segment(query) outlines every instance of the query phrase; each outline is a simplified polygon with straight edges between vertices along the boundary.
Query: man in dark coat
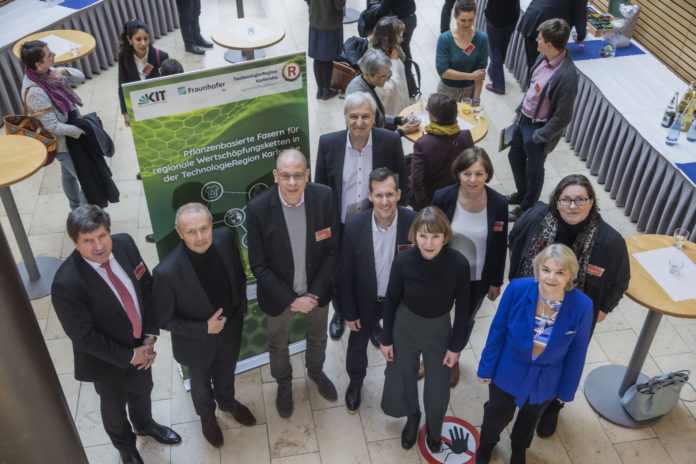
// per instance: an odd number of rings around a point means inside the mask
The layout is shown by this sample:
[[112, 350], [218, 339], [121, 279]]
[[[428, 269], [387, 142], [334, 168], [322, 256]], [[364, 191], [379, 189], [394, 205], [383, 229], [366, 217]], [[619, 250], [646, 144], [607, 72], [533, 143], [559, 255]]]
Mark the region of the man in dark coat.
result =
[[110, 235], [110, 216], [96, 205], [85, 205], [72, 210], [67, 221], [67, 232], [77, 249], [62, 263], [55, 276], [51, 290], [52, 304], [65, 332], [72, 341], [73, 347], [76, 380], [93, 383], [99, 396], [103, 426], [125, 464], [138, 464], [143, 462], [136, 448], [136, 435], [147, 435], [164, 444], [180, 443], [181, 437], [172, 430], [155, 422], [152, 417], [150, 395], [153, 387], [151, 366], [156, 356], [154, 346], [158, 332], [153, 316], [152, 297], [152, 278], [132, 238], [126, 234]]
[[154, 299], [158, 310], [157, 318], [160, 327], [171, 332], [174, 358], [189, 368], [191, 384], [191, 396], [196, 412], [200, 417], [203, 436], [215, 447], [223, 446], [223, 436], [215, 415], [216, 405], [223, 411], [231, 413], [240, 424], [251, 426], [257, 422], [249, 409], [235, 399], [235, 369], [240, 349], [246, 303], [246, 278], [233, 230], [224, 226], [213, 231], [212, 215], [206, 207], [199, 203], [189, 203], [180, 207], [176, 212], [175, 227], [182, 241], [154, 270]]
[[289, 358], [288, 340], [291, 322], [295, 313], [303, 312], [307, 335], [305, 359], [308, 377], [317, 384], [319, 394], [330, 401], [338, 399], [336, 389], [323, 371], [327, 338], [327, 323], [328, 305], [332, 295], [332, 281], [338, 257], [338, 218], [330, 187], [309, 182], [309, 171], [304, 155], [296, 150], [286, 150], [279, 155], [273, 172], [276, 184], [251, 200], [247, 207], [247, 235], [250, 267], [257, 280], [257, 294], [259, 306], [267, 315], [268, 338], [271, 374], [278, 383], [276, 406], [280, 416], [286, 418], [293, 412], [292, 387], [292, 369]]
[[391, 264], [396, 253], [413, 246], [408, 239], [408, 232], [416, 214], [413, 210], [396, 206], [402, 193], [398, 187], [399, 175], [384, 167], [376, 168], [370, 175], [368, 196], [373, 208], [347, 219], [343, 235], [339, 271], [340, 298], [344, 316], [351, 331], [346, 356], [346, 368], [350, 378], [350, 382], [345, 397], [346, 406], [350, 412], [356, 411], [360, 404], [360, 392], [368, 363], [366, 349], [371, 331], [381, 318], [381, 308], [389, 279]]

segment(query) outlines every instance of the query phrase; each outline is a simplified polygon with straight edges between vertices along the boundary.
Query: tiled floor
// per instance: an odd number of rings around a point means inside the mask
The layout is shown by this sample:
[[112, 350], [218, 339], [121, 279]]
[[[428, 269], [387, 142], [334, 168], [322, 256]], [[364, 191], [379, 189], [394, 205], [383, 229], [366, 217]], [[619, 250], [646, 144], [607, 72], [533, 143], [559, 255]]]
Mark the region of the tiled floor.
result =
[[[282, 464], [399, 463], [426, 463], [416, 450], [402, 451], [399, 438], [403, 422], [386, 417], [379, 408], [384, 362], [376, 349], [369, 348], [370, 361], [359, 414], [348, 414], [342, 402], [328, 403], [318, 396], [315, 385], [305, 379], [301, 354], [294, 357], [295, 377], [293, 387], [296, 409], [290, 420], [280, 419], [274, 406], [276, 388], [266, 366], [237, 376], [238, 399], [249, 406], [259, 421], [257, 427], [242, 427], [224, 413], [220, 418], [224, 429], [225, 446], [215, 450], [204, 441], [188, 394], [184, 390], [171, 354], [170, 338], [164, 332], [157, 345], [159, 354], [154, 370], [153, 412], [158, 421], [171, 425], [184, 437], [182, 445], [165, 447], [149, 439], [139, 439], [139, 448], [147, 463], [273, 463]], [[530, 463], [694, 463], [696, 454], [696, 403], [681, 403], [654, 427], [636, 430], [617, 427], [596, 416], [580, 391], [562, 413], [557, 433], [548, 439], [535, 439], [528, 454]], [[157, 263], [155, 248], [143, 240], [151, 227], [141, 184], [135, 178], [137, 167], [131, 134], [120, 118], [116, 96], [117, 75], [115, 66], [77, 89], [88, 111], [97, 110], [116, 144], [117, 152], [110, 164], [121, 194], [121, 202], [109, 207], [114, 231], [133, 234], [150, 268]], [[73, 380], [72, 351], [47, 297], [32, 302], [91, 464], [119, 463], [119, 459], [101, 425], [94, 386]], [[74, 249], [63, 228], [69, 207], [60, 187], [58, 162], [12, 188], [35, 254], [66, 257]], [[647, 311], [625, 297], [605, 322], [599, 324], [588, 353], [586, 372], [602, 364], [627, 363]], [[486, 301], [477, 319], [472, 339], [461, 355], [462, 379], [451, 395], [450, 413], [480, 427], [486, 389], [475, 381], [475, 370], [496, 305]], [[663, 318], [643, 370], [647, 375], [686, 367], [696, 374], [696, 320]], [[497, 134], [510, 121], [522, 94], [513, 78], [507, 74], [508, 95], [482, 94], [483, 106], [490, 123], [489, 134], [481, 144], [491, 156], [496, 168], [491, 187], [508, 194], [514, 187], [506, 155], [497, 152]], [[269, 49], [269, 56], [307, 49], [307, 7], [303, 0], [246, 0], [246, 15], [269, 17], [286, 26], [286, 39]], [[433, 60], [442, 0], [417, 0], [418, 24], [412, 44], [415, 60], [421, 65], [424, 93], [435, 92], [437, 81]], [[309, 98], [312, 150], [320, 134], [342, 128], [342, 100], [319, 101]], [[223, 50], [217, 46], [203, 58], [185, 53], [178, 30], [158, 40], [156, 45], [181, 60], [186, 70], [224, 65]], [[590, 174], [564, 141], [547, 161], [544, 197], [563, 175], [576, 172]], [[326, 370], [343, 396], [348, 382], [344, 367], [347, 337], [339, 342], [328, 341]], [[206, 31], [221, 21], [236, 17], [235, 3], [227, 0], [203, 0], [202, 30]], [[600, 185], [595, 185], [604, 218], [626, 236], [638, 233]], [[507, 433], [494, 453], [493, 462], [502, 463], [509, 459], [510, 447]], [[0, 211], [0, 220], [16, 258], [20, 259], [5, 213]], [[345, 38], [356, 34], [355, 23], [344, 27]], [[365, 4], [362, 0], [349, 0], [347, 5], [360, 10]], [[314, 79], [310, 76], [310, 98], [315, 94]], [[695, 399], [695, 393], [685, 392], [686, 398]]]

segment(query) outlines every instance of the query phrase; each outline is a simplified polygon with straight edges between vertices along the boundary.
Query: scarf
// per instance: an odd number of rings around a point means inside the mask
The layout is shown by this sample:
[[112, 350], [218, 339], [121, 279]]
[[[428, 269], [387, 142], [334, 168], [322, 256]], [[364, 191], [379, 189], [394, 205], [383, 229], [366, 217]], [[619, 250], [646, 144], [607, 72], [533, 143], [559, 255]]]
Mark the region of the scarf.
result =
[[[590, 219], [587, 225], [577, 236], [571, 248], [578, 259], [579, 268], [577, 278], [575, 283], [575, 287], [582, 291], [585, 291], [586, 276], [586, 270], [589, 263], [589, 258], [593, 250], [598, 233], [599, 222], [601, 218], [596, 211], [591, 214]], [[533, 266], [533, 260], [542, 250], [555, 241], [559, 225], [559, 219], [554, 217], [550, 212], [546, 214], [541, 223], [541, 227], [538, 233], [532, 237], [526, 255], [523, 259], [521, 267], [520, 277], [530, 276], [534, 275]]]
[[442, 125], [432, 122], [425, 127], [425, 132], [429, 134], [436, 135], [451, 135], [458, 134], [461, 130], [457, 123], [449, 125]]
[[57, 79], [47, 74], [41, 73], [33, 69], [25, 68], [25, 72], [26, 76], [44, 90], [49, 97], [56, 109], [66, 116], [72, 109], [74, 104], [80, 106], [84, 105], [80, 98], [63, 79]]

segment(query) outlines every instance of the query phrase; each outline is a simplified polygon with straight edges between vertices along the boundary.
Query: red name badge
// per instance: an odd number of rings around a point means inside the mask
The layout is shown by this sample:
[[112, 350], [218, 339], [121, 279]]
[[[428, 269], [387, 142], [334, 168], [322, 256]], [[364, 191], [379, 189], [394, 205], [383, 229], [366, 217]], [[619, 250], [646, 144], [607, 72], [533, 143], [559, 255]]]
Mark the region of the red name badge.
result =
[[494, 224], [493, 231], [496, 232], [502, 232], [503, 230], [503, 221], [495, 221]]
[[147, 63], [143, 68], [142, 73], [147, 76], [148, 75], [152, 72], [153, 68], [153, 66], [149, 63]]
[[474, 44], [472, 43], [471, 43], [463, 50], [466, 55], [470, 55], [474, 50], [476, 48]]
[[399, 253], [406, 250], [411, 248], [415, 246], [414, 245], [410, 243], [408, 244], [403, 244], [397, 245], [397, 252]]
[[535, 83], [534, 90], [535, 88], [535, 91], [538, 95], [541, 94], [542, 90], [538, 83]]
[[331, 228], [327, 228], [322, 230], [315, 232], [315, 240], [318, 242], [331, 237]]
[[134, 273], [137, 279], [140, 280], [146, 270], [145, 266], [143, 262], [139, 262], [141, 263], [135, 268]]
[[590, 264], [589, 263], [586, 267], [586, 272], [591, 275], [595, 276], [600, 277], [602, 276], [605, 270], [606, 269]]

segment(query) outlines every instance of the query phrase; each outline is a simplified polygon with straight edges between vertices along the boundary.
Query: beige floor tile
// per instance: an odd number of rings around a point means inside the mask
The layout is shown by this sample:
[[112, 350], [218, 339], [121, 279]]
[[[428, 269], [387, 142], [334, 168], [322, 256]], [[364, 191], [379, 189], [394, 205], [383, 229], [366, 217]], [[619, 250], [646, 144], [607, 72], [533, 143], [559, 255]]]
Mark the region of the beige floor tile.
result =
[[235, 429], [222, 430], [225, 441], [225, 445], [221, 448], [221, 463], [225, 464], [248, 463], [261, 464], [270, 462], [268, 443], [267, 429], [265, 425], [257, 425], [252, 427], [242, 427]]
[[37, 299], [31, 301], [32, 308], [34, 309], [34, 313], [37, 319], [44, 319], [48, 317], [48, 314], [51, 307], [51, 299], [50, 295], [45, 297]]
[[32, 252], [35, 257], [45, 256], [52, 257], [60, 257], [62, 248], [64, 232], [62, 231], [52, 234], [30, 235], [29, 240]]
[[609, 360], [599, 344], [595, 339], [590, 339], [586, 356], [585, 363], [595, 363], [605, 361]]
[[46, 328], [44, 334], [44, 338], [47, 340], [54, 339], [63, 338], [67, 337], [59, 320], [54, 310], [52, 308], [48, 314]]
[[659, 439], [647, 439], [649, 440], [633, 441], [635, 442], [617, 444], [615, 447], [624, 463], [638, 464], [667, 463], [673, 463]]
[[43, 318], [45, 319], [37, 319], [37, 322], [41, 331], [42, 335], [46, 332], [45, 331], [47, 323], [47, 318]]
[[[612, 364], [627, 365], [629, 361], [637, 340], [637, 336], [633, 330], [624, 330], [611, 333], [596, 334], [593, 338], [597, 341], [602, 349], [609, 359]], [[649, 355], [643, 366], [642, 371], [645, 375], [652, 376], [656, 375], [660, 373], [659, 369]]]
[[384, 367], [379, 366], [375, 367], [368, 367], [361, 394], [361, 404], [359, 410], [360, 417], [366, 439], [369, 442], [382, 440], [400, 437], [404, 423], [403, 419], [397, 419], [386, 415], [381, 408], [381, 401], [384, 382]]
[[172, 395], [171, 384], [173, 364], [172, 366], [172, 358], [173, 358], [170, 338], [159, 336], [155, 345], [155, 349], [157, 356], [155, 361], [151, 368], [152, 372], [154, 386], [151, 395], [152, 400], [171, 399]]
[[388, 464], [420, 464], [421, 462], [416, 445], [408, 451], [402, 448], [400, 438], [386, 440], [376, 441], [367, 443], [370, 458], [373, 463]]
[[[624, 330], [631, 329], [632, 327], [625, 318], [620, 310], [615, 309], [607, 315], [607, 317], [601, 322], [596, 325], [595, 328], [594, 334], [612, 332], [620, 330]], [[620, 307], [622, 303], [620, 301], [619, 305]], [[625, 297], [622, 301], [627, 300]]]
[[356, 464], [371, 463], [362, 429], [360, 419], [357, 415], [350, 414], [342, 407], [317, 410], [313, 412], [315, 428], [322, 462], [341, 464]]
[[70, 210], [67, 199], [64, 194], [51, 194], [49, 195], [43, 195], [38, 197], [34, 211], [31, 226], [28, 230], [29, 235], [53, 233], [63, 233], [66, 219]]
[[77, 409], [77, 415], [76, 426], [80, 436], [83, 445], [87, 447], [96, 445], [111, 444], [111, 442], [103, 427], [100, 410], [100, 401], [92, 383], [82, 383], [80, 387], [80, 392]]
[[696, 454], [696, 424], [696, 420], [687, 410], [683, 403], [678, 403], [676, 407], [661, 419], [653, 428], [670, 457], [675, 464], [691, 464]]
[[[158, 442], [152, 438], [146, 437], [137, 437], [137, 446], [144, 461], [148, 463], [159, 464], [169, 463], [171, 459], [171, 449], [181, 445], [165, 445]], [[171, 400], [152, 401], [152, 412], [153, 420], [160, 424], [167, 426], [171, 426]]]
[[189, 393], [185, 389], [183, 381], [179, 372], [179, 364], [172, 358], [171, 377], [171, 390], [172, 412], [172, 423], [175, 424], [191, 422], [200, 419], [196, 413]]
[[317, 452], [313, 453], [309, 453], [300, 455], [291, 456], [280, 458], [275, 458], [271, 460], [271, 464], [321, 464], [320, 454]]
[[275, 406], [275, 400], [277, 392], [277, 386], [273, 383], [267, 383], [263, 384], [264, 401], [266, 406], [266, 417], [269, 434], [269, 444], [272, 458], [276, 458], [319, 451], [308, 397], [306, 381], [302, 379], [295, 379], [292, 386], [294, 405], [294, 412], [288, 420], [280, 417]]
[[62, 374], [58, 376], [64, 396], [65, 396], [72, 415], [75, 419], [77, 412], [77, 408], [80, 390], [80, 382], [74, 379], [74, 375], [71, 373], [69, 374]]
[[[263, 391], [260, 387], [260, 378], [259, 369], [255, 369], [245, 373], [237, 375], [235, 381], [235, 396], [236, 400], [248, 407], [256, 419], [257, 424], [265, 424], [266, 420], [265, 411], [265, 406], [263, 398]], [[221, 428], [226, 429], [238, 428], [243, 426], [237, 422], [231, 414], [218, 409], [217, 414]]]
[[652, 427], [636, 428], [623, 427], [612, 423], [599, 416], [598, 418], [603, 428], [611, 442], [615, 444], [619, 443], [636, 442], [640, 440], [646, 440], [657, 437]]
[[675, 328], [681, 337], [681, 339], [685, 342], [692, 352], [696, 351], [696, 325], [687, 325], [683, 326], [679, 326]]
[[571, 461], [558, 434], [555, 434], [550, 437], [543, 439], [535, 436], [529, 449], [526, 454], [527, 462], [541, 464], [571, 464]]
[[488, 387], [478, 383], [476, 374], [478, 366], [478, 361], [475, 357], [471, 349], [466, 349], [461, 352], [459, 363], [461, 375], [459, 383], [455, 388], [451, 390], [450, 403], [455, 416], [466, 421], [475, 426], [480, 426], [483, 419], [483, 405], [488, 399]]
[[74, 372], [74, 368], [72, 344], [68, 338], [59, 338], [59, 339], [46, 340], [47, 347], [57, 373], [62, 374], [70, 373]]
[[182, 436], [182, 441], [179, 445], [171, 446], [171, 464], [217, 464], [221, 462], [221, 450], [213, 447], [204, 438], [201, 431], [201, 426], [199, 421], [178, 424], [173, 428]]
[[121, 464], [122, 462], [118, 451], [111, 443], [104, 445], [100, 445], [85, 447], [85, 451], [90, 464]]

